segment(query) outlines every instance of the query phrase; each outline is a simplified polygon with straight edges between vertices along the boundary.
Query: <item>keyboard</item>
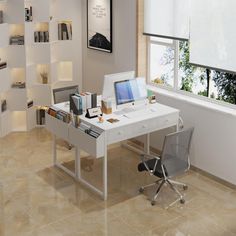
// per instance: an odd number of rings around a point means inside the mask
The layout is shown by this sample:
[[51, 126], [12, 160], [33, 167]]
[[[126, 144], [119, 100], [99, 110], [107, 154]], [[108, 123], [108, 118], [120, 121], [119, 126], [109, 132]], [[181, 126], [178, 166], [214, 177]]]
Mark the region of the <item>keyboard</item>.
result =
[[136, 110], [125, 113], [124, 116], [128, 118], [134, 118], [142, 116], [146, 116], [154, 113], [156, 111], [149, 109], [145, 108], [147, 109]]

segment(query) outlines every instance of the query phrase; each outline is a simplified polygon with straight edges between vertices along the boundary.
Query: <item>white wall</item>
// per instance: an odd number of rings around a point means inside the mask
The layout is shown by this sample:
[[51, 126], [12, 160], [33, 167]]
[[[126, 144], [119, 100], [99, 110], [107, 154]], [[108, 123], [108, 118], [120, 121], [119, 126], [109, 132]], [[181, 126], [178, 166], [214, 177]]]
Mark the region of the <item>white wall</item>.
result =
[[136, 70], [136, 0], [113, 0], [113, 51], [111, 54], [90, 49], [87, 48], [87, 11], [86, 4], [87, 0], [82, 0], [83, 24], [83, 90], [86, 91], [101, 93], [103, 84], [103, 78], [105, 74], [116, 73], [124, 71], [132, 70]]
[[[191, 152], [191, 161], [192, 165], [233, 184], [236, 185], [236, 116], [235, 116], [194, 104], [193, 104], [187, 100], [185, 101], [179, 99], [175, 97], [170, 97], [159, 94], [157, 96], [158, 102], [174, 107], [180, 110], [186, 126], [194, 126], [195, 128]], [[160, 147], [160, 139], [156, 133], [152, 137], [152, 144], [158, 148]]]

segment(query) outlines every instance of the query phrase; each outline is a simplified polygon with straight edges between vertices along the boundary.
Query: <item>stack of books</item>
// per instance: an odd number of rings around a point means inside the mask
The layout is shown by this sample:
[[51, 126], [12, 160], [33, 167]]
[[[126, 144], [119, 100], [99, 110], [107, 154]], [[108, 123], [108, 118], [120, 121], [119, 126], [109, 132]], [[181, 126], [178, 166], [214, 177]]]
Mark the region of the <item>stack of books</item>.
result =
[[14, 82], [11, 87], [14, 88], [20, 88], [21, 89], [26, 87], [26, 86], [25, 82]]
[[11, 36], [10, 39], [10, 45], [24, 45], [24, 36], [20, 35], [15, 35], [17, 36]]
[[67, 22], [69, 23], [59, 23], [58, 26], [58, 39], [61, 40], [72, 40], [72, 27], [71, 23]]
[[86, 110], [90, 108], [94, 108], [97, 107], [97, 94], [93, 93], [95, 94], [88, 92], [84, 92], [86, 93], [80, 93], [72, 95], [70, 99], [70, 110], [71, 110], [75, 113], [73, 114], [80, 115], [84, 113], [82, 112], [86, 112]]
[[34, 33], [34, 42], [49, 42], [49, 31], [37, 31], [35, 32]]
[[25, 21], [28, 22], [32, 22], [33, 21], [32, 6], [25, 8]]
[[0, 24], [4, 23], [3, 22], [3, 12], [4, 11], [0, 10]]
[[54, 106], [50, 107], [48, 110], [48, 114], [66, 123], [70, 123], [71, 119], [70, 114], [57, 108]]
[[7, 62], [1, 62], [0, 65], [0, 70], [6, 68], [7, 66]]

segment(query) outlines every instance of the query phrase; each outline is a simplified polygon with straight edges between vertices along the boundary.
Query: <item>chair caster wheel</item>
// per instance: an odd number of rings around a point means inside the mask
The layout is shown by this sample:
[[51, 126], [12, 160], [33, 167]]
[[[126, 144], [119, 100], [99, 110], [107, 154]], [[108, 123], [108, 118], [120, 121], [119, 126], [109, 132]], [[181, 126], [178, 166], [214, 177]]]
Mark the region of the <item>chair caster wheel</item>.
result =
[[153, 206], [157, 203], [155, 201], [151, 201], [151, 205]]
[[144, 188], [142, 186], [139, 190], [139, 193], [143, 193], [144, 192]]
[[183, 204], [185, 204], [185, 200], [184, 199], [180, 199], [180, 203]]
[[183, 187], [183, 190], [187, 190], [188, 188], [187, 184], [186, 186], [185, 184]]

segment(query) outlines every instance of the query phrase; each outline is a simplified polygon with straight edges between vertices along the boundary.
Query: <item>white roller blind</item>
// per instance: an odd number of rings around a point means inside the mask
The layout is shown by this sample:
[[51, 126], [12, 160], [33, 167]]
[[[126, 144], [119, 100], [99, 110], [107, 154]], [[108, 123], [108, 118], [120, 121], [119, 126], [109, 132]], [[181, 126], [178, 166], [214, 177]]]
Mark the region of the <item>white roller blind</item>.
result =
[[228, 71], [236, 72], [236, 0], [191, 0], [191, 13], [190, 36], [190, 62], [194, 64], [201, 65], [207, 67], [225, 70]]
[[177, 39], [189, 39], [189, 0], [144, 0], [144, 34], [160, 36]]

